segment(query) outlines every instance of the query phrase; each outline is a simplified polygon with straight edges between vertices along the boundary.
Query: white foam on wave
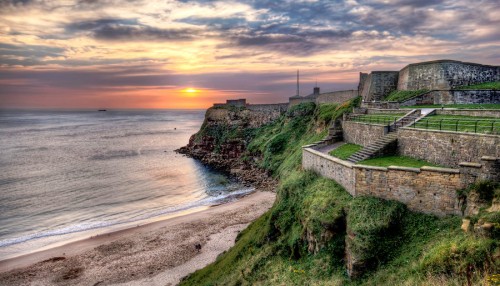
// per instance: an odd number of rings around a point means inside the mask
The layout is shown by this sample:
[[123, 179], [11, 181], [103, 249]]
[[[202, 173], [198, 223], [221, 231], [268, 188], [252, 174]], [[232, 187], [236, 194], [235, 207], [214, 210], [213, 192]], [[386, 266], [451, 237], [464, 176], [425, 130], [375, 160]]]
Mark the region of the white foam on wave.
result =
[[0, 240], [0, 247], [5, 247], [30, 241], [43, 238], [55, 236], [60, 236], [75, 233], [98, 229], [129, 223], [146, 220], [153, 218], [187, 210], [198, 207], [205, 206], [215, 205], [232, 201], [240, 197], [251, 193], [256, 190], [253, 188], [244, 188], [227, 193], [216, 195], [218, 196], [209, 196], [197, 201], [174, 207], [171, 207], [124, 220], [90, 222], [73, 225], [56, 229], [38, 232], [18, 237], [8, 239]]

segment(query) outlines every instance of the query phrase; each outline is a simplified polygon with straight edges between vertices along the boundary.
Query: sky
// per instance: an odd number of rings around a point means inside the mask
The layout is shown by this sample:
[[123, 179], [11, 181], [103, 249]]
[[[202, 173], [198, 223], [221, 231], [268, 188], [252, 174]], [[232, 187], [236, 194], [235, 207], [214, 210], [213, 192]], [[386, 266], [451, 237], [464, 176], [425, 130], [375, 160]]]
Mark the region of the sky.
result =
[[231, 1], [177, 0], [0, 0], [0, 108], [205, 108], [229, 98], [246, 98], [251, 103], [267, 103], [284, 102], [296, 93], [296, 70], [301, 72], [301, 95], [310, 94], [316, 82], [323, 92], [357, 88], [359, 73], [375, 70], [399, 70], [409, 63], [441, 59], [451, 59], [494, 65], [500, 64], [500, 2], [496, 0], [364, 0], [333, 1], [329, 0], [249, 0]]

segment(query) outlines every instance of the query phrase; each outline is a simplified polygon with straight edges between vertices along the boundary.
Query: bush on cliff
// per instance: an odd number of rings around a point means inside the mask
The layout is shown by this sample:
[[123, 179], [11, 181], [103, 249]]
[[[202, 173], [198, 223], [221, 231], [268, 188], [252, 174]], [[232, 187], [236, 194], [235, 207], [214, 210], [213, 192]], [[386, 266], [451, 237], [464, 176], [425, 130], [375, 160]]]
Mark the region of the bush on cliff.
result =
[[[394, 251], [399, 247], [401, 236], [401, 219], [405, 210], [405, 206], [401, 203], [393, 201], [387, 201], [371, 197], [357, 197], [351, 203], [347, 218], [347, 227], [348, 237], [346, 242], [349, 246], [350, 256], [355, 262], [352, 268], [362, 267], [364, 272], [371, 270], [387, 260], [389, 256], [388, 254]], [[353, 271], [358, 272], [358, 269], [352, 269]], [[356, 273], [352, 276], [358, 276]]]

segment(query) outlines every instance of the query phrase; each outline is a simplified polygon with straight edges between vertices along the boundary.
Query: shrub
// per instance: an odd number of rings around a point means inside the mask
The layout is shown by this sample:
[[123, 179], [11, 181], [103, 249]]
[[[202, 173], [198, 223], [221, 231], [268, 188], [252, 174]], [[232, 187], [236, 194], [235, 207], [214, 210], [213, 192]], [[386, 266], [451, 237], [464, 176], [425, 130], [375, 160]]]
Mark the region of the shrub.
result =
[[277, 135], [269, 142], [269, 143], [267, 147], [267, 151], [274, 155], [282, 153], [286, 146], [289, 139], [289, 135], [288, 137], [287, 134], [281, 133]]
[[470, 276], [472, 271], [482, 270], [486, 267], [491, 267], [494, 263], [491, 255], [496, 247], [498, 247], [498, 242], [491, 239], [479, 238], [472, 236], [455, 236], [439, 242], [433, 247], [426, 252], [421, 261], [420, 264], [424, 271], [434, 274], [443, 274], [449, 276]]

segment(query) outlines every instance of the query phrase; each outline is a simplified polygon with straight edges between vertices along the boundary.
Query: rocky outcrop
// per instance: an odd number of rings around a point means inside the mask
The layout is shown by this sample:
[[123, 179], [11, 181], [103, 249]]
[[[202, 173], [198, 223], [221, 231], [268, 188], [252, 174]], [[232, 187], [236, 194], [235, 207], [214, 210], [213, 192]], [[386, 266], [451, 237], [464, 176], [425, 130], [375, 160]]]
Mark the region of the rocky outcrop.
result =
[[176, 151], [201, 161], [202, 163], [217, 169], [228, 173], [248, 185], [252, 185], [261, 190], [273, 190], [277, 183], [267, 172], [255, 165], [259, 158], [254, 157], [246, 151], [249, 142], [253, 137], [254, 132], [260, 127], [277, 119], [282, 113], [274, 111], [251, 110], [244, 108], [236, 108], [232, 107], [224, 108], [218, 108], [211, 108], [207, 110], [204, 122], [199, 132], [193, 135], [190, 139], [188, 145], [177, 150]]

